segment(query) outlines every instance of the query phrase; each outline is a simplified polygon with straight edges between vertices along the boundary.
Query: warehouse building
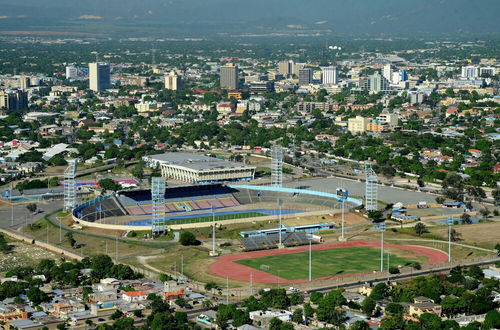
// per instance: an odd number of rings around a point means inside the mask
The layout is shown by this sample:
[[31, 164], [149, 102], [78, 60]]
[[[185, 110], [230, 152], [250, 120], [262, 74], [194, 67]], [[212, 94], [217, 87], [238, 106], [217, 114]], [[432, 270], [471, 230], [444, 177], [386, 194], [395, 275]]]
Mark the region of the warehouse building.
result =
[[254, 179], [255, 171], [255, 167], [239, 163], [227, 161], [195, 153], [169, 152], [163, 154], [146, 156], [143, 159], [150, 167], [154, 168], [160, 166], [162, 177], [195, 184], [200, 184], [221, 182], [234, 181], [249, 181]]

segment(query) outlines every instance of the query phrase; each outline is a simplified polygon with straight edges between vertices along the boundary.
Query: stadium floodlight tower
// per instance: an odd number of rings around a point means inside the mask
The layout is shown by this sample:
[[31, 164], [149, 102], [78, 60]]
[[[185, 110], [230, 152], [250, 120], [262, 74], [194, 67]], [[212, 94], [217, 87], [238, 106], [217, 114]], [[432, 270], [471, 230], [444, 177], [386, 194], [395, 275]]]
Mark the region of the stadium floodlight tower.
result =
[[272, 144], [271, 155], [271, 185], [274, 187], [282, 187], [283, 180], [282, 176], [283, 160], [283, 152], [282, 147], [276, 144]]
[[76, 179], [77, 159], [72, 159], [68, 161], [68, 166], [64, 172], [64, 210], [71, 212], [76, 206], [76, 202], [77, 198], [76, 193]]
[[165, 197], [166, 183], [165, 178], [161, 177], [152, 177], [152, 184], [151, 188], [152, 200], [152, 232], [153, 236], [157, 235], [164, 231], [164, 224], [165, 208]]
[[378, 210], [377, 205], [378, 183], [378, 179], [376, 174], [372, 167], [371, 163], [367, 161], [365, 164], [365, 176], [366, 180], [365, 201], [365, 208], [367, 212], [374, 211]]

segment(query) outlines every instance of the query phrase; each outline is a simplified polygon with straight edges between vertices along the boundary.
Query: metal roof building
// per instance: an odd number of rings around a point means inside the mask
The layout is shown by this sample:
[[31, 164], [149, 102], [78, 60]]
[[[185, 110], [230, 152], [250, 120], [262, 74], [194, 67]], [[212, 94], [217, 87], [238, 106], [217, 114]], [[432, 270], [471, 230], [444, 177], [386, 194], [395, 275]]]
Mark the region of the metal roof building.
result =
[[228, 161], [206, 156], [202, 154], [178, 152], [168, 152], [163, 154], [146, 156], [142, 159], [151, 167], [160, 166], [161, 172], [163, 177], [196, 184], [238, 181], [248, 181], [253, 179], [255, 174], [255, 167], [236, 162]]

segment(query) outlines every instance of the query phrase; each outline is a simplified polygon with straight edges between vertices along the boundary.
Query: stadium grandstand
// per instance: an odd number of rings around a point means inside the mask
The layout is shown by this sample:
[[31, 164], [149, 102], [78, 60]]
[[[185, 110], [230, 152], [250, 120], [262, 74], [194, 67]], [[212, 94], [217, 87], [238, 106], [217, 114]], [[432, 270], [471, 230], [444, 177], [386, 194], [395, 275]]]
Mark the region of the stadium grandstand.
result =
[[[203, 222], [203, 218], [214, 216], [227, 219], [244, 218], [241, 214], [248, 215], [247, 217], [274, 216], [279, 214], [286, 215], [317, 211], [331, 213], [333, 209], [339, 209], [339, 203], [338, 196], [328, 193], [297, 189], [262, 186], [238, 185], [228, 185], [220, 183], [213, 184], [178, 186], [168, 187], [165, 191], [165, 220], [167, 225], [170, 220], [177, 223], [183, 219], [196, 218], [198, 222]], [[151, 189], [136, 189], [120, 191], [111, 195], [99, 197], [78, 206], [73, 211], [73, 215], [83, 221], [136, 226], [151, 226], [152, 210], [152, 202]], [[331, 224], [326, 223], [302, 228], [298, 226], [287, 231], [291, 232], [312, 232], [329, 228]], [[361, 206], [361, 201], [350, 198], [348, 202], [351, 208]], [[283, 207], [278, 207], [278, 199]]]
[[250, 181], [254, 178], [255, 172], [255, 167], [239, 163], [223, 160], [213, 157], [209, 157], [202, 154], [177, 152], [168, 152], [163, 154], [147, 156], [142, 159], [151, 167], [155, 168], [159, 166], [163, 177], [190, 183], [195, 184], [203, 184], [221, 182]]
[[[249, 237], [245, 237], [241, 239], [242, 249], [245, 251], [254, 251], [261, 250], [274, 249], [278, 248], [279, 240], [279, 234], [274, 233], [267, 235], [263, 236]], [[305, 245], [309, 244], [310, 238], [309, 234], [305, 232], [288, 232], [282, 234], [282, 244], [286, 247], [291, 247]], [[313, 245], [319, 243], [319, 240], [312, 239], [311, 242]]]

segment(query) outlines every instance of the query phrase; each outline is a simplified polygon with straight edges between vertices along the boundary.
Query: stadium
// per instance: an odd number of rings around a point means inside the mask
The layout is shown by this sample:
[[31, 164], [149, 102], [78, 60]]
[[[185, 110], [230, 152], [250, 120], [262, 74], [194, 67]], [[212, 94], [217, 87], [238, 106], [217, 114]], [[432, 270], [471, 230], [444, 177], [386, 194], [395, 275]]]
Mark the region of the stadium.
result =
[[[241, 185], [229, 185], [222, 183], [179, 186], [166, 188], [164, 197], [165, 203], [164, 208], [165, 212], [163, 225], [167, 227], [171, 225], [207, 222], [206, 226], [210, 226], [214, 216], [217, 221], [234, 219], [253, 218], [282, 215], [283, 217], [314, 212], [331, 212], [339, 207], [339, 196], [328, 193], [308, 190], [263, 186]], [[151, 229], [153, 208], [151, 189], [140, 189], [120, 191], [112, 195], [102, 196], [77, 206], [73, 211], [74, 220], [83, 222], [87, 225], [105, 224], [126, 229], [126, 226], [135, 227], [141, 227], [145, 230]], [[358, 207], [363, 203], [359, 200], [349, 197], [346, 201], [346, 209]]]

